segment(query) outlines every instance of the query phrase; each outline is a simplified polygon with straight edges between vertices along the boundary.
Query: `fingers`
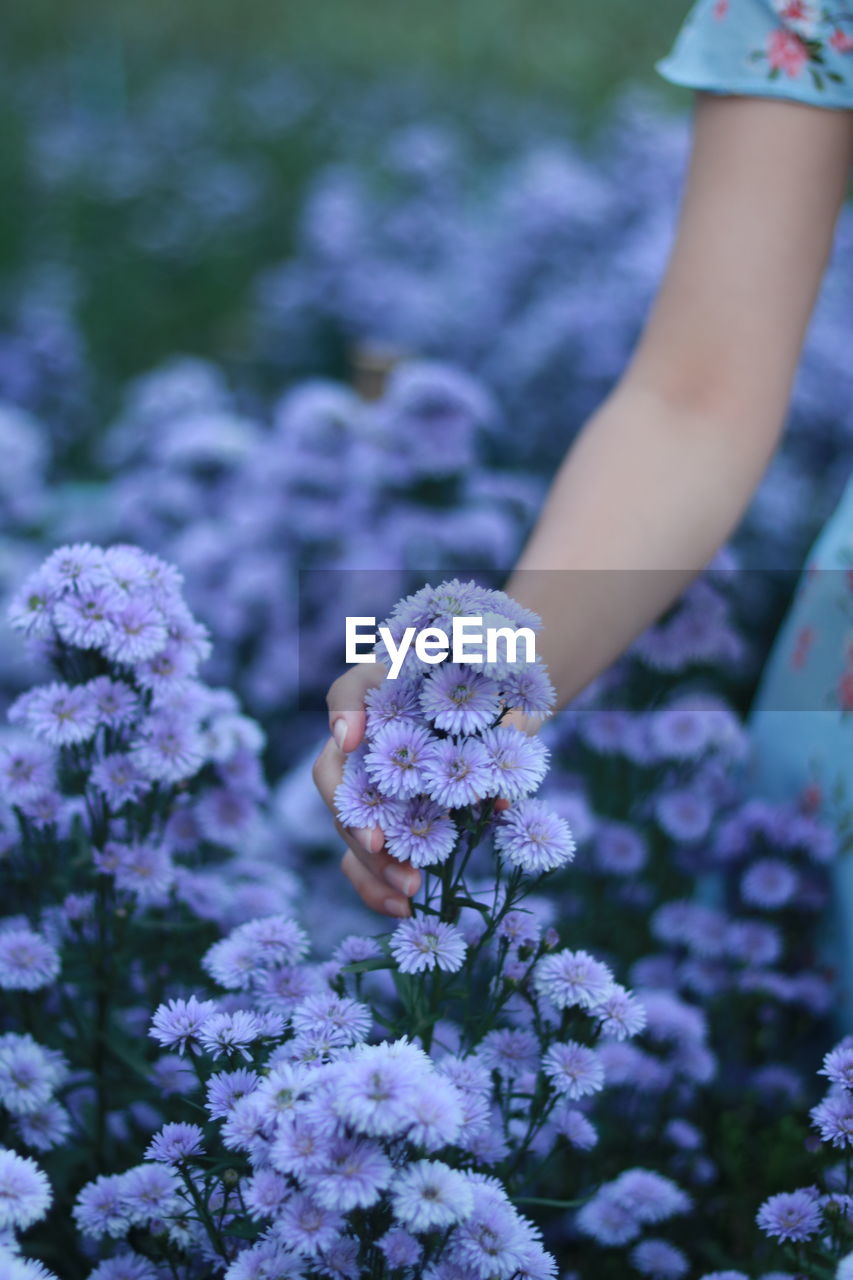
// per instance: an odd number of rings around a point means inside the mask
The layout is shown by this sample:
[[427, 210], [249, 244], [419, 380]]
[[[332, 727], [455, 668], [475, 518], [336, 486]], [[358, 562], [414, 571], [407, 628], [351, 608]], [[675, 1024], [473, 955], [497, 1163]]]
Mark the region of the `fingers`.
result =
[[381, 841], [377, 848], [368, 848], [359, 833], [336, 822], [338, 833], [354, 854], [373, 877], [383, 881], [386, 888], [410, 897], [417, 892], [421, 882], [420, 872], [408, 862], [402, 862], [383, 849]]
[[366, 905], [377, 912], [398, 918], [407, 917], [411, 914], [408, 898], [401, 894], [390, 889], [387, 883], [372, 873], [356, 854], [351, 847], [348, 847], [341, 860], [341, 868]]
[[339, 750], [347, 752], [354, 750], [363, 738], [366, 724], [365, 695], [368, 690], [382, 683], [386, 670], [385, 664], [378, 662], [374, 664], [358, 664], [350, 668], [332, 684], [327, 695], [330, 731]]
[[528, 715], [514, 706], [502, 717], [501, 725], [516, 728], [531, 736], [537, 734], [541, 729], [544, 721], [541, 716]]
[[334, 810], [334, 795], [338, 785], [342, 781], [345, 760], [345, 756], [330, 737], [325, 743], [312, 768], [312, 776], [315, 784], [326, 804]]

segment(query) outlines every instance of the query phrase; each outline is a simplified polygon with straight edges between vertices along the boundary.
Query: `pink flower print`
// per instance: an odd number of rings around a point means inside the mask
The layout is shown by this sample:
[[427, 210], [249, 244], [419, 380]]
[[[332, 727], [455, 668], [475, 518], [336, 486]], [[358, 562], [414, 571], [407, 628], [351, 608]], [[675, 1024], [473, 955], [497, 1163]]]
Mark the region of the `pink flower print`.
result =
[[810, 626], [804, 626], [796, 633], [791, 658], [791, 667], [795, 670], [801, 670], [804, 666], [815, 639], [815, 629]]
[[823, 804], [823, 795], [821, 787], [816, 783], [812, 783], [804, 787], [800, 793], [799, 800], [799, 807], [802, 812], [809, 815], [813, 815], [819, 812]]
[[853, 50], [853, 37], [843, 31], [840, 27], [836, 27], [830, 37], [829, 42], [832, 48], [841, 53], [847, 53]]
[[853, 712], [853, 669], [848, 669], [841, 677], [838, 690], [839, 696], [839, 701], [842, 712]]
[[729, 9], [729, 0], [715, 0], [713, 8], [713, 17], [718, 20], [722, 20], [727, 16]]
[[799, 75], [808, 58], [808, 52], [801, 38], [785, 28], [777, 28], [769, 38], [767, 53], [771, 69], [784, 71], [788, 77], [794, 79]]

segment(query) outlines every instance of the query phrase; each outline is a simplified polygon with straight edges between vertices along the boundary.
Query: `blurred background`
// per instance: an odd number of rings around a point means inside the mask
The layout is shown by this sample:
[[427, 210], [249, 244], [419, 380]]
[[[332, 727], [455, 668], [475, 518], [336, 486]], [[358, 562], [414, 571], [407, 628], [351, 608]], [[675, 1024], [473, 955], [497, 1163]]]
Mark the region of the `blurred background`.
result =
[[288, 0], [283, 4], [237, 2], [120, 4], [89, 0], [68, 5], [38, 0], [5, 5], [0, 20], [0, 265], [3, 309], [7, 324], [21, 290], [41, 273], [74, 294], [78, 318], [105, 389], [180, 349], [230, 360], [241, 355], [252, 281], [263, 265], [288, 254], [306, 180], [326, 158], [379, 147], [394, 122], [394, 112], [365, 121], [354, 138], [344, 102], [373, 87], [395, 90], [400, 121], [419, 110], [467, 135], [477, 127], [469, 114], [475, 102], [502, 99], [507, 133], [516, 132], [516, 112], [547, 108], [556, 133], [589, 134], [626, 85], [643, 86], [676, 109], [686, 109], [689, 94], [671, 90], [654, 72], [652, 62], [666, 51], [686, 7], [684, 0], [639, 6], [626, 0], [575, 6], [550, 0], [467, 0], [462, 4]]
[[[0, 594], [11, 590], [43, 550], [64, 540], [134, 540], [181, 565], [193, 605], [214, 632], [217, 678], [236, 687], [253, 713], [288, 724], [296, 691], [287, 670], [296, 627], [308, 627], [317, 673], [341, 660], [325, 643], [340, 630], [317, 589], [297, 587], [305, 570], [387, 571], [389, 598], [401, 588], [400, 572], [508, 571], [539, 508], [548, 479], [580, 426], [620, 376], [657, 288], [671, 242], [689, 148], [691, 96], [656, 75], [688, 6], [681, 0], [644, 5], [618, 0], [575, 6], [550, 0], [411, 0], [166, 3], [35, 0], [4, 6], [0, 23]], [[740, 619], [754, 643], [735, 696], [743, 707], [811, 540], [832, 508], [850, 469], [853, 374], [848, 356], [853, 224], [847, 210], [802, 360], [785, 443], [734, 542], [731, 565], [744, 569]], [[0, 669], [0, 689], [20, 682]]]

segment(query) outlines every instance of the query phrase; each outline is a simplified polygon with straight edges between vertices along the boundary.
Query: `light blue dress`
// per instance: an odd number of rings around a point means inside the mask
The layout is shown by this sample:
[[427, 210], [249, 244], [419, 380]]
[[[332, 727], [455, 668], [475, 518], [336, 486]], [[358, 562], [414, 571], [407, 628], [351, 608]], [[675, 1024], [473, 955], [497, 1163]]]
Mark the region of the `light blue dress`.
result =
[[[770, 799], [790, 801], [803, 797], [835, 820], [853, 812], [853, 477], [840, 504], [811, 551], [791, 607], [766, 665], [751, 715], [754, 785]], [[853, 109], [853, 0], [835, 0], [831, 7], [808, 0], [701, 0], [692, 8], [670, 54], [655, 65], [670, 82], [712, 92], [787, 98], [833, 109]], [[833, 907], [828, 930], [828, 945], [839, 974], [839, 1014], [845, 1030], [853, 1031], [853, 852], [839, 857], [833, 867]]]
[[655, 65], [659, 73], [672, 83], [713, 92], [787, 98], [832, 108], [853, 108], [853, 0], [835, 0], [830, 6], [813, 0], [701, 0], [692, 7], [669, 55]]

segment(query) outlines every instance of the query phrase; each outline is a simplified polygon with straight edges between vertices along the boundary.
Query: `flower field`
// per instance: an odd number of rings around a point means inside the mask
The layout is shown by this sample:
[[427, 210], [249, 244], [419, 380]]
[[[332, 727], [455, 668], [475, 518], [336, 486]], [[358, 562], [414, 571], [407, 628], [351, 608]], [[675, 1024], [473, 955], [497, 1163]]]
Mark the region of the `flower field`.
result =
[[[777, 802], [754, 787], [747, 715], [759, 672], [811, 541], [839, 495], [853, 456], [853, 368], [849, 359], [853, 210], [845, 210], [800, 367], [783, 446], [736, 535], [680, 601], [568, 709], [554, 716], [547, 670], [404, 663], [403, 677], [368, 694], [366, 745], [351, 755], [335, 803], [342, 823], [385, 828], [389, 850], [422, 873], [413, 917], [394, 923], [364, 910], [339, 870], [340, 842], [309, 772], [328, 731], [324, 692], [341, 669], [345, 616], [375, 614], [394, 634], [476, 612], [536, 629], [540, 621], [501, 591], [561, 455], [625, 366], [666, 261], [687, 154], [689, 123], [640, 90], [621, 92], [582, 142], [554, 106], [483, 91], [468, 94], [266, 64], [225, 85], [214, 68], [175, 64], [137, 94], [105, 84], [109, 110], [67, 94], [48, 70], [10, 73], [2, 89], [2, 119], [15, 120], [2, 161], [25, 217], [12, 215], [0, 291], [0, 887], [0, 1280], [623, 1280], [826, 1280], [853, 1275], [853, 1044], [838, 1028], [827, 929], [834, 864], [850, 854], [853, 832], [843, 799], [807, 790]], [[547, 719], [535, 738], [503, 722], [507, 706]]]

